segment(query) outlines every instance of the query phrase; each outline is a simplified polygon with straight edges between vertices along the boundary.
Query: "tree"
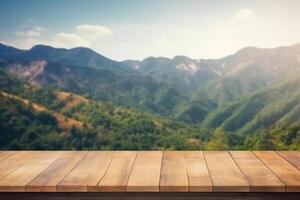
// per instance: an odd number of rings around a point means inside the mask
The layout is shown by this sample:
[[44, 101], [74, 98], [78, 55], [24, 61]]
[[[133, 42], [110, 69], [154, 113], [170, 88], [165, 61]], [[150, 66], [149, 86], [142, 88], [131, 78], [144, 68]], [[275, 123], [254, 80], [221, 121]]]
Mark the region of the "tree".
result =
[[205, 145], [205, 149], [208, 150], [224, 150], [228, 149], [228, 139], [224, 132], [224, 131], [218, 129], [214, 131], [211, 140]]

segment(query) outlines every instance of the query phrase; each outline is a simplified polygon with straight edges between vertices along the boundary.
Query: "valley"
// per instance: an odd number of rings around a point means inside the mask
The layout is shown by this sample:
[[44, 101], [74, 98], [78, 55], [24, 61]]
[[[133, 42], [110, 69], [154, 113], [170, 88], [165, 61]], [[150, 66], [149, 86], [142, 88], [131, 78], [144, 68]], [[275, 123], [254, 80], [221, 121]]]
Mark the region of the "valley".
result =
[[[2, 149], [26, 148], [21, 142], [17, 148], [13, 141], [19, 141], [28, 134], [37, 144], [28, 145], [28, 148], [51, 149], [52, 147], [82, 149], [223, 149], [297, 149], [300, 144], [299, 132], [300, 126], [300, 45], [270, 49], [248, 47], [221, 59], [193, 59], [183, 56], [177, 56], [173, 58], [149, 57], [141, 61], [135, 60], [115, 61], [86, 48], [60, 49], [42, 45], [38, 45], [28, 50], [22, 50], [0, 44], [0, 75], [1, 109], [6, 114], [1, 116], [1, 141], [12, 141]], [[23, 131], [30, 118], [36, 119], [31, 132]], [[15, 130], [14, 137], [7, 132], [11, 126], [21, 126], [21, 130]], [[48, 147], [39, 142], [40, 137], [44, 137], [47, 142], [52, 144]], [[39, 133], [40, 128], [47, 130]], [[39, 115], [45, 115], [45, 120]]]

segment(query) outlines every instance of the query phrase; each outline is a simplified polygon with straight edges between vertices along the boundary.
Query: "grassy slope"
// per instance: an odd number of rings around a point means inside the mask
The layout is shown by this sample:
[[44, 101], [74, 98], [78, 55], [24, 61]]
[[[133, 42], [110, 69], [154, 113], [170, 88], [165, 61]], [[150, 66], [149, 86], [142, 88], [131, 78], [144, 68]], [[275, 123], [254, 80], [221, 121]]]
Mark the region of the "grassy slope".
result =
[[236, 101], [218, 109], [214, 112], [210, 113], [203, 124], [209, 127], [217, 128], [221, 128], [227, 131], [237, 131], [241, 133], [251, 133], [261, 128], [265, 128], [271, 125], [282, 122], [294, 123], [295, 122], [300, 122], [300, 77], [295, 77], [272, 85], [262, 91], [240, 99]]

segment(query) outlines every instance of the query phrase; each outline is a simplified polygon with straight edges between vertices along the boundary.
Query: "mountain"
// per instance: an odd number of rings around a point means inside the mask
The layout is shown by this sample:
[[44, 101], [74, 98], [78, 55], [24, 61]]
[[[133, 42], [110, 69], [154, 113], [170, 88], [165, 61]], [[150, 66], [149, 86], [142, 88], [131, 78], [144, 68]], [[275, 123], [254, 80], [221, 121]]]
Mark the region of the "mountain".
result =
[[[167, 115], [171, 113], [176, 105], [182, 100], [186, 98], [186, 94], [175, 87], [165, 82], [159, 82], [148, 76], [142, 75], [132, 70], [125, 64], [110, 60], [97, 54], [91, 50], [85, 48], [63, 49], [57, 49], [46, 46], [38, 45], [29, 50], [20, 50], [2, 45], [0, 49], [0, 66], [6, 69], [10, 72], [22, 77], [39, 86], [47, 86], [51, 85], [65, 90], [92, 98], [96, 100], [109, 101], [124, 106], [134, 107], [142, 110]], [[95, 65], [99, 63], [102, 65]]]
[[[298, 149], [300, 145], [299, 133], [300, 129], [300, 125], [289, 125], [289, 123], [272, 128], [241, 135], [233, 132], [229, 133], [218, 130], [207, 130], [194, 125], [182, 123], [156, 116], [152, 114], [109, 104], [104, 102], [94, 101], [90, 100], [78, 95], [45, 87], [39, 88], [2, 70], [0, 70], [0, 128], [1, 132], [0, 137], [0, 149], [35, 149], [39, 150], [52, 149], [106, 149], [123, 149], [142, 149], [140, 150], [176, 149], [180, 150], [185, 149], [223, 150], [228, 148], [233, 149], [258, 149], [262, 150], [271, 149]], [[297, 79], [293, 81], [288, 81], [271, 89], [275, 91], [278, 87], [289, 88], [291, 92], [294, 87], [299, 87]], [[299, 119], [295, 112], [291, 112], [290, 119]], [[291, 86], [296, 81], [298, 85]], [[75, 122], [74, 126], [69, 126]], [[80, 126], [76, 126], [79, 122]]]
[[166, 81], [174, 85], [187, 89], [203, 89], [203, 94], [213, 90], [215, 94], [207, 95], [213, 98], [222, 98], [221, 102], [234, 99], [237, 95], [244, 95], [263, 87], [273, 82], [281, 79], [290, 74], [300, 71], [300, 44], [288, 47], [282, 47], [270, 49], [265, 49], [252, 47], [248, 47], [240, 50], [234, 54], [220, 59], [193, 59], [183, 56], [176, 56], [172, 59], [161, 57], [149, 57], [141, 61], [135, 60], [126, 60], [122, 62], [144, 75], [152, 77], [160, 81]]
[[203, 123], [210, 128], [221, 128], [226, 131], [231, 131], [238, 132], [241, 134], [250, 134], [257, 131], [259, 129], [265, 128], [275, 124], [285, 123], [287, 124], [300, 123], [300, 73], [295, 76], [271, 85], [261, 91], [239, 99], [223, 107], [221, 107], [210, 113]]
[[132, 149], [156, 150], [161, 149], [199, 149], [204, 148], [205, 143], [210, 138], [207, 132], [194, 125], [189, 125], [156, 116], [150, 113], [113, 105], [109, 103], [98, 101], [94, 101], [75, 94], [46, 87], [40, 88], [30, 84], [25, 80], [14, 76], [2, 70], [0, 70], [0, 149], [99, 149], [113, 149], [117, 150]]
[[125, 72], [131, 71], [128, 67], [120, 62], [114, 61], [99, 54], [95, 52], [90, 49], [81, 47], [71, 49], [55, 48], [49, 46], [41, 45], [37, 45], [28, 50], [22, 50], [0, 44], [0, 56], [1, 60], [9, 61], [28, 62], [34, 61], [41, 60], [48, 62], [72, 65], [85, 66], [100, 69], [107, 69]]
[[220, 79], [207, 86], [205, 93], [208, 90], [213, 92], [208, 95], [212, 98], [217, 99], [221, 102], [231, 101], [238, 96], [245, 95], [262, 88], [272, 83], [283, 79], [292, 74], [300, 72], [300, 45], [297, 45], [289, 47], [281, 47], [273, 49], [263, 49], [251, 47], [240, 50], [235, 55], [224, 58], [221, 64], [224, 66], [224, 70]]
[[141, 61], [133, 60], [127, 60], [122, 62], [129, 66], [142, 74], [142, 75], [149, 76], [160, 82], [167, 82], [181, 89], [190, 90], [194, 90], [199, 88], [211, 80], [215, 79], [220, 75], [217, 68], [216, 70], [214, 66], [210, 65], [204, 60], [196, 60], [183, 56], [176, 56], [172, 59], [161, 57], [149, 57]]
[[[242, 49], [235, 54], [218, 60], [211, 60], [207, 62], [219, 69], [220, 75], [217, 79], [214, 79], [203, 86], [199, 90], [194, 93], [189, 102], [184, 102], [181, 106], [181, 111], [177, 114], [177, 118], [189, 122], [200, 122], [205, 119], [205, 118], [209, 112], [218, 107], [223, 107], [224, 105], [244, 96], [250, 95], [267, 87], [276, 82], [281, 81], [294, 74], [298, 74], [300, 71], [300, 44], [289, 47], [281, 47], [273, 49], [263, 49], [251, 47]], [[205, 109], [203, 109], [203, 105], [205, 105]], [[197, 115], [193, 114], [197, 111]]]
[[21, 50], [11, 47], [0, 45], [0, 149], [7, 149], [202, 149], [216, 150], [233, 149], [298, 149], [300, 145], [299, 133], [300, 129], [300, 78], [300, 45], [270, 49], [263, 49], [252, 47], [245, 48], [232, 55], [219, 59], [193, 59], [183, 56], [177, 56], [171, 59], [160, 57], [149, 57], [142, 61], [130, 60], [119, 62], [104, 58], [102, 65], [98, 54], [86, 48], [60, 49], [38, 45], [29, 50]]
[[174, 119], [194, 124], [200, 124], [208, 119], [214, 112], [241, 98], [250, 96], [275, 84], [300, 71], [300, 44], [292, 46], [266, 49], [253, 47], [248, 47], [240, 50], [234, 54], [220, 59], [193, 59], [183, 56], [176, 56], [172, 59], [161, 57], [149, 57], [141, 61], [135, 60], [127, 60], [120, 62], [110, 60], [86, 48], [60, 49], [38, 45], [29, 50], [21, 50], [2, 45], [0, 47], [0, 65], [10, 72], [26, 78], [30, 82], [40, 86], [52, 86], [96, 100], [111, 102], [117, 105], [126, 106], [168, 117]]

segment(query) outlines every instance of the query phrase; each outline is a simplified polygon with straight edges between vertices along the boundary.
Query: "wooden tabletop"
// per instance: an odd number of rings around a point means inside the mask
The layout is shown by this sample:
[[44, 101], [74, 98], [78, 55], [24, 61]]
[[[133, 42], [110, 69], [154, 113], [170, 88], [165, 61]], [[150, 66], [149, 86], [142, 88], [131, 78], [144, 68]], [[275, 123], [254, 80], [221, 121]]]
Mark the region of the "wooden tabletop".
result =
[[300, 151], [282, 151], [278, 152], [272, 151], [178, 151], [1, 151], [0, 156], [0, 192], [7, 192], [300, 192]]

